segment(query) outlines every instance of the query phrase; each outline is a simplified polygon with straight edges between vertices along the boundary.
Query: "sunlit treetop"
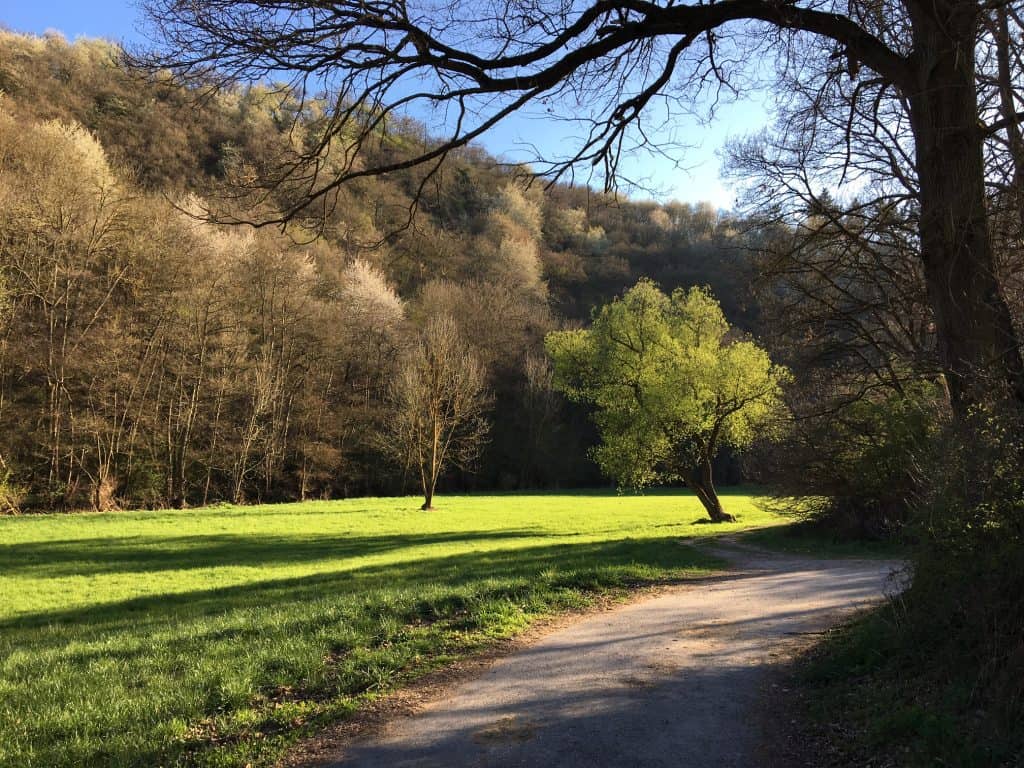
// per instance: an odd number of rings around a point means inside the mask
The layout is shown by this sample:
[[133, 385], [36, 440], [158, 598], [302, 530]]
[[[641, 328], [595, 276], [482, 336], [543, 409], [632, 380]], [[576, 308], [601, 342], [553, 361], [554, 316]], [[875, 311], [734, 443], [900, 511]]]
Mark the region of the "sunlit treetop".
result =
[[705, 288], [678, 289], [668, 296], [653, 283], [642, 279], [636, 286], [598, 312], [590, 329], [550, 333], [546, 346], [555, 363], [555, 384], [572, 399], [592, 404], [602, 441], [594, 455], [604, 472], [624, 486], [641, 487], [663, 480], [683, 478], [714, 499], [714, 490], [710, 480], [710, 463], [721, 446], [748, 447], [758, 435], [766, 435], [784, 412], [780, 389], [790, 376], [784, 368], [772, 364], [766, 352], [752, 342], [730, 338], [731, 330], [717, 302]]

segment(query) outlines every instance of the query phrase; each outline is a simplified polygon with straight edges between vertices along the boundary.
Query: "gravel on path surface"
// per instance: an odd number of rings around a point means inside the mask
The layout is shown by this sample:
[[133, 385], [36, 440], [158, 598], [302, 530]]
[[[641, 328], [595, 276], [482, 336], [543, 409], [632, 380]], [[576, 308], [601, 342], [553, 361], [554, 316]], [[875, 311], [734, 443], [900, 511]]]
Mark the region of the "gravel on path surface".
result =
[[697, 585], [680, 585], [620, 608], [580, 619], [499, 660], [475, 678], [458, 683], [411, 714], [392, 719], [327, 763], [336, 768], [661, 768], [755, 767], [762, 764], [763, 748], [757, 722], [758, 707], [771, 706], [764, 683], [776, 662], [808, 635], [830, 628], [851, 612], [898, 590], [900, 564], [892, 561], [841, 559], [825, 560], [767, 553], [729, 541], [708, 547], [733, 564], [730, 573]]

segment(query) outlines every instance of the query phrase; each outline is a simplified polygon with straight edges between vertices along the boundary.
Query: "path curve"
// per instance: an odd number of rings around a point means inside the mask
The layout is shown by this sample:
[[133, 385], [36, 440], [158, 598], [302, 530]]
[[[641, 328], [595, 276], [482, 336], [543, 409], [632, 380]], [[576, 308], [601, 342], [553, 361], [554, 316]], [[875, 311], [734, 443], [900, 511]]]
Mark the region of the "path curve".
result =
[[832, 627], [846, 614], [897, 590], [899, 563], [876, 560], [826, 560], [771, 554], [732, 543], [714, 545], [713, 552], [730, 560], [734, 570], [700, 585], [682, 585], [615, 610], [586, 617], [497, 662], [478, 678], [462, 682], [412, 716], [397, 718], [366, 739], [352, 745], [330, 765], [340, 768], [577, 768], [742, 767], [759, 765], [757, 715], [763, 684], [773, 662], [806, 635]]

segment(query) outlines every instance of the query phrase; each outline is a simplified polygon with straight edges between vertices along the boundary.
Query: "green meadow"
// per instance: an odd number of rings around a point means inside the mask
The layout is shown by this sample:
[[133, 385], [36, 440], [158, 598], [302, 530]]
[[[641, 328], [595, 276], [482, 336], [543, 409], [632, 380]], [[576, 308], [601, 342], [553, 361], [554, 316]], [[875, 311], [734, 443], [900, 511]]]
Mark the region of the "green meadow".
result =
[[525, 628], [536, 617], [588, 606], [597, 596], [622, 596], [632, 587], [705, 575], [722, 564], [690, 544], [702, 537], [782, 523], [782, 518], [759, 508], [757, 495], [725, 492], [722, 502], [740, 521], [716, 526], [696, 524], [705, 514], [694, 496], [679, 491], [623, 496], [608, 492], [441, 497], [437, 511], [421, 512], [417, 498], [380, 498], [253, 507], [0, 518], [0, 765], [22, 768], [72, 766], [236, 766], [272, 764], [290, 744], [396, 686]]

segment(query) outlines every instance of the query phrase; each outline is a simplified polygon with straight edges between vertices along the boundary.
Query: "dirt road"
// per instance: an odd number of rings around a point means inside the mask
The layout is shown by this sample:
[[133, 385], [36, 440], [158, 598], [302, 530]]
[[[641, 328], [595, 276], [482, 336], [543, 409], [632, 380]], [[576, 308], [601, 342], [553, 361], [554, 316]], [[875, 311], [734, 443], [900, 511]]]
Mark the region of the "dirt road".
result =
[[813, 560], [802, 557], [774, 555], [726, 544], [714, 551], [733, 562], [734, 572], [702, 584], [674, 587], [662, 594], [583, 619], [492, 665], [483, 675], [455, 686], [411, 717], [397, 718], [371, 737], [348, 748], [333, 765], [348, 768], [547, 768], [623, 768], [757, 766], [758, 734], [755, 713], [771, 663], [803, 635], [833, 626], [843, 615], [894, 590], [896, 563], [873, 560]]

